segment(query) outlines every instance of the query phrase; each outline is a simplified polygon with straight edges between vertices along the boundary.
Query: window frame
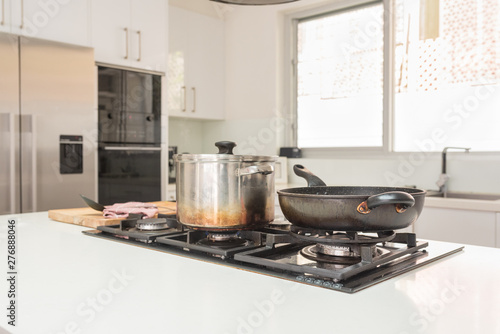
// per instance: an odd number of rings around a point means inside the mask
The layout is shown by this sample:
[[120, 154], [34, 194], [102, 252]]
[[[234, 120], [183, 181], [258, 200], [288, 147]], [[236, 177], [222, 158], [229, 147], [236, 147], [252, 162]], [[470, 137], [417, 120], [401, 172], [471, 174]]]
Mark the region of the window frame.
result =
[[391, 69], [393, 65], [393, 53], [392, 42], [393, 31], [392, 27], [393, 23], [392, 12], [392, 5], [390, 0], [345, 0], [336, 3], [325, 5], [302, 11], [295, 12], [286, 16], [285, 39], [285, 51], [285, 64], [291, 64], [290, 69], [285, 72], [285, 83], [288, 83], [285, 100], [289, 102], [290, 108], [290, 115], [288, 115], [290, 121], [290, 125], [285, 133], [286, 139], [284, 140], [292, 146], [297, 146], [297, 88], [298, 84], [296, 71], [297, 55], [297, 28], [299, 21], [318, 18], [336, 13], [378, 4], [382, 4], [384, 13], [384, 24], [383, 28], [384, 36], [383, 93], [383, 119], [382, 146], [376, 147], [340, 147], [318, 148], [301, 148], [306, 155], [321, 156], [342, 153], [350, 155], [355, 154], [364, 154], [375, 155], [386, 154], [392, 151], [392, 108], [394, 96], [389, 90], [392, 84], [393, 73]]
[[[290, 106], [286, 115], [281, 115], [286, 118], [287, 124], [284, 134], [284, 143], [289, 146], [297, 146], [297, 76], [296, 70], [297, 48], [297, 26], [299, 21], [316, 18], [371, 5], [378, 4], [383, 4], [384, 61], [383, 70], [383, 112], [382, 147], [340, 147], [318, 148], [302, 148], [303, 156], [307, 158], [354, 157], [387, 157], [406, 156], [415, 152], [394, 152], [394, 137], [395, 93], [394, 89], [395, 71], [395, 49], [394, 45], [395, 25], [395, 0], [342, 0], [337, 2], [285, 14], [284, 45], [284, 94], [283, 98], [286, 105]], [[470, 151], [475, 155], [480, 155], [484, 157], [496, 156], [499, 151]], [[424, 152], [428, 155], [437, 156], [441, 152]]]

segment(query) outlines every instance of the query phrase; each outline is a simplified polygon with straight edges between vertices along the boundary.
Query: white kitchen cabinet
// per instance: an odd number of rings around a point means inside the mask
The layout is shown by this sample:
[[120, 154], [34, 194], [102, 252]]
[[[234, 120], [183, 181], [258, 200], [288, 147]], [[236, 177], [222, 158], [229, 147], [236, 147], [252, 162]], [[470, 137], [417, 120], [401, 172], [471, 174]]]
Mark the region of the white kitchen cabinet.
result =
[[56, 41], [85, 46], [90, 46], [90, 38], [88, 30], [89, 24], [89, 0], [79, 0], [67, 1], [49, 0], [45, 1], [31, 0], [2, 0], [1, 11], [3, 8], [1, 19], [0, 31], [8, 32], [14, 34]]
[[500, 223], [496, 219], [498, 214], [494, 212], [468, 210], [452, 209], [425, 207], [420, 216], [414, 225], [415, 232], [418, 238], [484, 246], [495, 247], [496, 243], [496, 239], [498, 240], [496, 225]]
[[[0, 32], [5, 32], [9, 33], [13, 32], [11, 27], [13, 23], [13, 17], [11, 9], [11, 0], [1, 0], [0, 13]], [[20, 13], [16, 13], [18, 16], [18, 21], [20, 21], [20, 17], [21, 15]]]
[[131, 43], [132, 61], [141, 63], [143, 68], [164, 72], [166, 71], [167, 45], [167, 1], [161, 0], [132, 0], [132, 30], [136, 33], [131, 35], [131, 39], [136, 38], [137, 43]]
[[225, 116], [224, 108], [225, 72], [224, 51], [225, 53], [224, 21], [176, 7], [170, 5], [169, 12], [169, 45], [168, 68], [168, 102], [169, 116], [203, 119], [222, 120]]
[[164, 72], [166, 68], [166, 18], [166, 2], [162, 0], [130, 0], [126, 1], [114, 0], [92, 0], [92, 45], [95, 49], [95, 59], [99, 62], [128, 67]]

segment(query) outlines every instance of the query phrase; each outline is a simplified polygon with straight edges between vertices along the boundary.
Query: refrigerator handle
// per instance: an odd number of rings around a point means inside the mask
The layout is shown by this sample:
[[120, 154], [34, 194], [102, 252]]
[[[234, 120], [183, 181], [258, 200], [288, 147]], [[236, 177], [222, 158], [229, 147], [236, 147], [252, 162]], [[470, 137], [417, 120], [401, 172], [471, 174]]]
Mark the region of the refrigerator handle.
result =
[[0, 25], [2, 25], [2, 27], [5, 23], [5, 0], [2, 0], [2, 17]]
[[0, 116], [1, 124], [4, 126], [0, 126], [2, 140], [5, 140], [2, 146], [5, 150], [5, 156], [7, 160], [5, 165], [6, 169], [1, 171], [6, 176], [5, 182], [8, 182], [8, 193], [4, 195], [8, 201], [5, 206], [9, 213], [13, 213], [17, 212], [16, 207], [16, 159], [15, 132], [15, 117], [10, 113], [2, 113]]
[[15, 158], [16, 160], [15, 131], [15, 120], [12, 113], [8, 113], [9, 129], [9, 139], [10, 151], [9, 156], [10, 192], [10, 210], [13, 214], [16, 210], [16, 179], [16, 163]]
[[[24, 190], [28, 193], [22, 195], [23, 201], [22, 212], [37, 212], [37, 170], [36, 166], [37, 156], [36, 144], [37, 142], [36, 119], [36, 115], [22, 115], [21, 124], [21, 152], [23, 152], [22, 169], [21, 174], [22, 172], [23, 183], [26, 187], [23, 186], [22, 191]], [[29, 206], [29, 202], [31, 202], [31, 206]]]
[[37, 147], [36, 149], [37, 138], [36, 115], [30, 115], [32, 124], [32, 141], [31, 145], [32, 149], [31, 158], [32, 158], [31, 162], [32, 176], [32, 184], [31, 188], [32, 194], [31, 194], [33, 206], [33, 211], [36, 212], [38, 211], [37, 206], [38, 201], [37, 196], [37, 184], [38, 186], [37, 177], [38, 176], [37, 169]]

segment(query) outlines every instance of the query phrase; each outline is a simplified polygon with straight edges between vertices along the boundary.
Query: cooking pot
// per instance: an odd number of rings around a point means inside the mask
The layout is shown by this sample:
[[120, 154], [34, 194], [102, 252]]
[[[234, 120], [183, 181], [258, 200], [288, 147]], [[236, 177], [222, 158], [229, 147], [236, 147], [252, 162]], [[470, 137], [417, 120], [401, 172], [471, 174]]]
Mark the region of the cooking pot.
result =
[[308, 187], [283, 189], [278, 192], [280, 206], [284, 215], [293, 225], [306, 228], [336, 231], [373, 232], [390, 231], [407, 227], [416, 221], [423, 208], [426, 192], [420, 189], [399, 187], [340, 186], [328, 186], [318, 177], [301, 165], [294, 165], [294, 172], [308, 181]]
[[179, 222], [191, 228], [212, 231], [227, 231], [259, 228], [274, 220], [275, 198], [274, 167], [278, 156], [266, 156], [234, 155], [232, 151], [236, 144], [228, 141], [222, 141], [214, 144], [219, 148], [219, 154], [179, 154], [174, 156], [176, 167], [176, 185], [177, 217]]

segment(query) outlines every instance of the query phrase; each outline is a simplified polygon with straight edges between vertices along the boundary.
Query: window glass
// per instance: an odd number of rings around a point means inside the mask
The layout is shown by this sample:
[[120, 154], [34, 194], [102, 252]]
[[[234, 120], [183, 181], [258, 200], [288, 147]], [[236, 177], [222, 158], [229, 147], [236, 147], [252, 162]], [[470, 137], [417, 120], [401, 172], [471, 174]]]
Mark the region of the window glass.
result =
[[470, 146], [475, 151], [500, 151], [500, 100], [499, 69], [500, 57], [499, 0], [396, 0], [394, 90], [395, 94], [394, 121], [394, 151], [439, 151], [446, 146]]
[[378, 4], [334, 13], [329, 15], [299, 21], [297, 29], [297, 146], [302, 147], [382, 147], [383, 130], [383, 4]]

